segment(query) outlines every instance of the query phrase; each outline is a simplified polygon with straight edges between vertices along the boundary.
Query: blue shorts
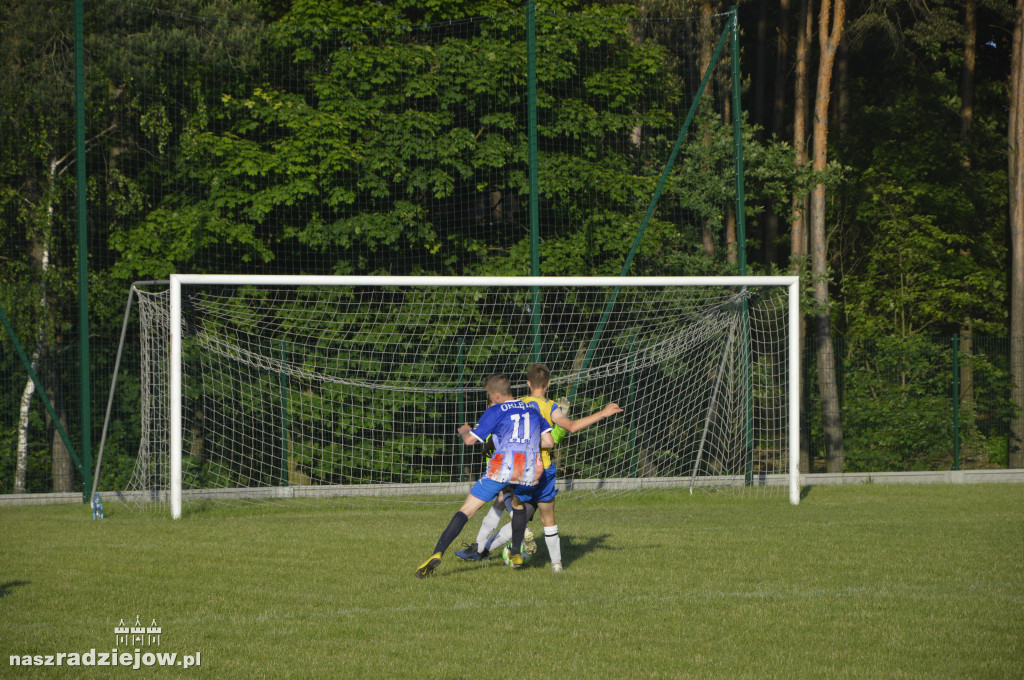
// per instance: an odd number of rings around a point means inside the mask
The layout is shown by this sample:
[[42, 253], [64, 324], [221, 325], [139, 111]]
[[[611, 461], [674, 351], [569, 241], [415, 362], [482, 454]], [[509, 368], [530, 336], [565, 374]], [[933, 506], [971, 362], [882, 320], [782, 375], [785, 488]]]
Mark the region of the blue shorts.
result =
[[556, 469], [553, 464], [544, 470], [536, 486], [528, 487], [516, 487], [514, 493], [521, 501], [530, 503], [549, 502], [553, 501], [557, 493], [556, 482]]
[[[489, 478], [485, 477], [480, 478], [473, 486], [469, 493], [481, 501], [488, 502], [494, 500], [501, 491], [511, 487], [514, 494], [522, 500], [527, 501], [531, 499], [533, 495], [544, 483], [547, 471], [546, 469], [542, 475], [538, 486], [510, 485], [506, 482], [498, 482]], [[552, 489], [553, 487], [553, 472], [552, 474]]]

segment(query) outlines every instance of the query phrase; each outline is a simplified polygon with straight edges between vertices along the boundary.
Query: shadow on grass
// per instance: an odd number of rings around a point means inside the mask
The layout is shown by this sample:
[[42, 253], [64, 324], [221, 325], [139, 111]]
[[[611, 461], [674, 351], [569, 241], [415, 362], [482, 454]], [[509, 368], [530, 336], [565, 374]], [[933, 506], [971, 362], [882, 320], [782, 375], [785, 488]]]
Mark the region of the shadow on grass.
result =
[[11, 594], [15, 588], [30, 585], [30, 581], [21, 580], [17, 581], [11, 581], [6, 583], [0, 584], [0, 598], [4, 598]]
[[562, 562], [565, 567], [584, 555], [595, 550], [605, 550], [614, 549], [604, 545], [610, 534], [601, 534], [601, 535], [584, 538], [577, 536], [563, 536], [561, 542]]

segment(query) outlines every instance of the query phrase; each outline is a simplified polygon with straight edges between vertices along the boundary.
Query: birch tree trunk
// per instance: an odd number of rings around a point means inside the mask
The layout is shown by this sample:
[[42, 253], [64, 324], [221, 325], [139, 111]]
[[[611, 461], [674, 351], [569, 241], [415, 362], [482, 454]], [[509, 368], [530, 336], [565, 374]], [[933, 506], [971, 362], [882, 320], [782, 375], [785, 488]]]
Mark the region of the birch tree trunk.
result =
[[[16, 466], [13, 491], [17, 493], [25, 493], [27, 488], [28, 448], [29, 444], [28, 430], [31, 400], [35, 390], [35, 383], [29, 376], [24, 386], [20, 401], [17, 437]], [[37, 371], [39, 358], [41, 351], [41, 340], [39, 340], [34, 348], [30, 362], [32, 370]]]
[[[31, 238], [30, 249], [31, 260], [40, 273], [41, 288], [39, 302], [40, 313], [34, 347], [31, 353], [30, 365], [33, 372], [39, 375], [39, 361], [44, 349], [46, 334], [46, 321], [49, 317], [49, 310], [47, 286], [47, 276], [50, 260], [50, 245], [52, 234], [54, 211], [54, 195], [59, 169], [63, 159], [51, 159], [48, 170], [47, 183], [41, 199], [46, 202], [45, 215], [39, 222], [39, 227]], [[24, 493], [27, 488], [27, 475], [29, 451], [29, 420], [32, 398], [37, 387], [30, 376], [26, 376], [19, 407], [18, 431], [14, 488], [14, 493]]]

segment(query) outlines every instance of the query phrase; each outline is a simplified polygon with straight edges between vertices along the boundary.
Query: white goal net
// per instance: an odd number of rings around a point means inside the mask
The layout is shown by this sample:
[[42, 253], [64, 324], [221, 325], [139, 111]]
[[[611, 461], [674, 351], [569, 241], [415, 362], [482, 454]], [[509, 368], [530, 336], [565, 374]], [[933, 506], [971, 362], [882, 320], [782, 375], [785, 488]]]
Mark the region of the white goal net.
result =
[[549, 365], [552, 377], [547, 396], [557, 400], [570, 418], [581, 418], [614, 401], [625, 410], [561, 441], [554, 452], [562, 494], [685, 486], [695, 489], [789, 490], [790, 502], [798, 503], [795, 312], [797, 278], [790, 277], [630, 278], [263, 277], [174, 275], [169, 292], [138, 292], [142, 330], [142, 441], [130, 489], [132, 498], [169, 503], [176, 518], [183, 500], [387, 497], [463, 496], [484, 469], [484, 453], [463, 444], [456, 430], [464, 422], [473, 423], [487, 405], [482, 380], [495, 372], [509, 375], [516, 395], [527, 395], [526, 370], [535, 361]]

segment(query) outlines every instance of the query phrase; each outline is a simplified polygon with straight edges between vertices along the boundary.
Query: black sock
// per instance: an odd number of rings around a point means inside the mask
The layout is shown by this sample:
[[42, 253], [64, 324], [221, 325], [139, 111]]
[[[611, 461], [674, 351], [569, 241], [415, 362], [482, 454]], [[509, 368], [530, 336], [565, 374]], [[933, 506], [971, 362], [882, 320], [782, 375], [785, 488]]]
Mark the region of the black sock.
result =
[[527, 525], [527, 512], [525, 508], [512, 510], [512, 533], [510, 553], [518, 555], [521, 551], [521, 546], [524, 539]]
[[458, 536], [468, 521], [468, 516], [461, 511], [457, 511], [447, 527], [442, 533], [435, 547], [434, 553], [443, 553]]

